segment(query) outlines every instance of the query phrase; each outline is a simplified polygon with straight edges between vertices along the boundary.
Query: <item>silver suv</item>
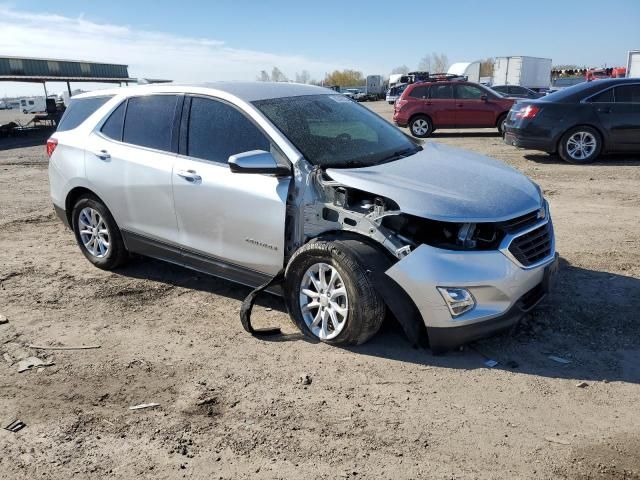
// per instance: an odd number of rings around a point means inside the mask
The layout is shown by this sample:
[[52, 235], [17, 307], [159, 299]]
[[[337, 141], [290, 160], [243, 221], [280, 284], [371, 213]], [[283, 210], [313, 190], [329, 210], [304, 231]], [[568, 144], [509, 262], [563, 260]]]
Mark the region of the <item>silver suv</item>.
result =
[[83, 255], [98, 268], [113, 269], [123, 264], [132, 252], [158, 258], [251, 286], [260, 285], [284, 270], [284, 284], [271, 290], [282, 294], [292, 318], [304, 333], [331, 344], [360, 344], [374, 336], [388, 311], [395, 316], [413, 343], [427, 339], [433, 351], [442, 351], [512, 325], [546, 295], [557, 264], [551, 218], [540, 188], [514, 169], [486, 157], [434, 143], [421, 145], [368, 109], [331, 90], [312, 86], [280, 83], [217, 83], [195, 86], [151, 85], [95, 92], [74, 97], [55, 134], [47, 142], [51, 195], [57, 215], [72, 229]]

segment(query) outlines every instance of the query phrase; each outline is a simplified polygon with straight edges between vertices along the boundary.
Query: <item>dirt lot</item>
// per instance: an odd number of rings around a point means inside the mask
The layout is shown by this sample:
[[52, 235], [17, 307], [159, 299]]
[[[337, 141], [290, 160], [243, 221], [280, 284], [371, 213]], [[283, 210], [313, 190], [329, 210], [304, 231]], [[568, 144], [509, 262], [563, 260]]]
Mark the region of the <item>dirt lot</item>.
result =
[[[558, 290], [514, 331], [441, 357], [411, 348], [391, 320], [370, 344], [343, 350], [305, 341], [290, 322], [279, 299], [269, 297], [256, 308], [255, 323], [281, 326], [287, 335], [267, 341], [252, 338], [241, 329], [238, 311], [248, 289], [156, 261], [140, 259], [113, 274], [91, 267], [79, 251], [72, 236], [54, 216], [48, 196], [47, 163], [42, 145], [18, 148], [25, 140], [0, 143], [0, 313], [10, 321], [0, 326], [0, 421], [3, 426], [18, 418], [28, 425], [16, 434], [0, 429], [0, 477], [5, 479], [64, 478], [263, 478], [640, 479], [640, 157], [608, 157], [591, 166], [571, 166], [554, 157], [507, 147], [493, 131], [437, 132], [433, 140], [478, 151], [509, 163], [541, 184], [550, 202], [562, 261]], [[18, 374], [17, 361], [34, 354], [54, 365]], [[67, 351], [35, 350], [27, 345], [100, 345], [100, 349]], [[147, 402], [159, 402], [159, 408], [130, 411], [129, 406]], [[391, 107], [381, 102], [367, 105], [390, 118]], [[483, 366], [487, 357], [501, 362], [494, 369]], [[566, 365], [549, 359], [551, 354], [570, 360]], [[300, 375], [310, 375], [312, 384], [303, 386]]]

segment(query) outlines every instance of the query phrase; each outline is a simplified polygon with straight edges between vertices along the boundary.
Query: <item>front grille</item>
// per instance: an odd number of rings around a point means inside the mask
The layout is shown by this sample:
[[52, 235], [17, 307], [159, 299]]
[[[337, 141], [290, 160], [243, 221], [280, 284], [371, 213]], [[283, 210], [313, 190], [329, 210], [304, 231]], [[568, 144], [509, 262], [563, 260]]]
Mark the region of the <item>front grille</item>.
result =
[[507, 233], [514, 233], [521, 230], [525, 229], [539, 222], [538, 214], [539, 210], [534, 210], [534, 211], [518, 217], [499, 223], [500, 227]]
[[548, 222], [527, 233], [513, 239], [509, 247], [510, 253], [525, 267], [532, 265], [542, 260], [551, 254], [552, 244], [552, 236], [550, 224]]

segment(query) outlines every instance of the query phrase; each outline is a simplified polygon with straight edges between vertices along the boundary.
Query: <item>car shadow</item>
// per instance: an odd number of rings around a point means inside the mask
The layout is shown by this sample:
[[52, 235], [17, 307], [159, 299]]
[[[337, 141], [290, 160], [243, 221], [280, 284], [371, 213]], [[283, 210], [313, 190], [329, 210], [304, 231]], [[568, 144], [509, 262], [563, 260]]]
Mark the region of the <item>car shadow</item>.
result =
[[[552, 293], [517, 325], [508, 331], [468, 345], [459, 350], [436, 356], [427, 349], [413, 347], [404, 335], [400, 326], [392, 317], [387, 318], [380, 332], [371, 340], [363, 345], [344, 348], [350, 352], [429, 367], [461, 369], [489, 368], [484, 364], [488, 359], [499, 362], [493, 369], [501, 369], [522, 374], [587, 381], [619, 381], [640, 383], [640, 324], [637, 320], [640, 309], [640, 279], [633, 277], [586, 269], [572, 265], [561, 258], [557, 283]], [[118, 274], [128, 277], [155, 281], [223, 296], [241, 301], [251, 292], [250, 288], [171, 264], [151, 259], [141, 258], [118, 270]], [[283, 300], [278, 296], [267, 294], [258, 297], [256, 305], [288, 315]], [[301, 341], [316, 343], [313, 339], [300, 333], [260, 337], [265, 341], [274, 342]]]
[[500, 133], [496, 130], [486, 131], [463, 131], [465, 132], [456, 131], [450, 132], [437, 130], [430, 135], [429, 138], [437, 139], [438, 138], [474, 138], [472, 137], [481, 138], [488, 138], [501, 137]]
[[0, 151], [4, 151], [9, 150], [29, 147], [40, 146], [44, 147], [48, 138], [54, 133], [55, 128], [37, 128], [39, 129], [25, 131], [21, 133], [17, 133], [7, 137], [0, 137]]
[[[640, 154], [620, 154], [609, 154], [601, 156], [594, 162], [586, 166], [640, 166]], [[561, 159], [559, 155], [555, 154], [534, 153], [524, 155], [525, 159], [541, 164], [549, 165], [556, 164], [568, 165], [568, 163]], [[578, 167], [581, 165], [575, 165]]]

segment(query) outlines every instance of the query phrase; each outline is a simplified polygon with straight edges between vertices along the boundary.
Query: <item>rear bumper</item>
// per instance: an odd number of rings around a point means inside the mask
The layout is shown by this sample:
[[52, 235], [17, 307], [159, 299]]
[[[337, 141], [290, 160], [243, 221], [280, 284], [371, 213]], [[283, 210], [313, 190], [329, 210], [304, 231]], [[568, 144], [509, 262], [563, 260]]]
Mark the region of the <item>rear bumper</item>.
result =
[[70, 229], [71, 227], [65, 210], [58, 206], [54, 204], [54, 210], [56, 214], [56, 215], [62, 222], [65, 226], [66, 227]]
[[548, 135], [541, 136], [539, 135], [534, 136], [521, 129], [512, 127], [505, 125], [504, 143], [520, 148], [544, 151], [550, 153], [555, 153], [557, 143], [554, 138]]

